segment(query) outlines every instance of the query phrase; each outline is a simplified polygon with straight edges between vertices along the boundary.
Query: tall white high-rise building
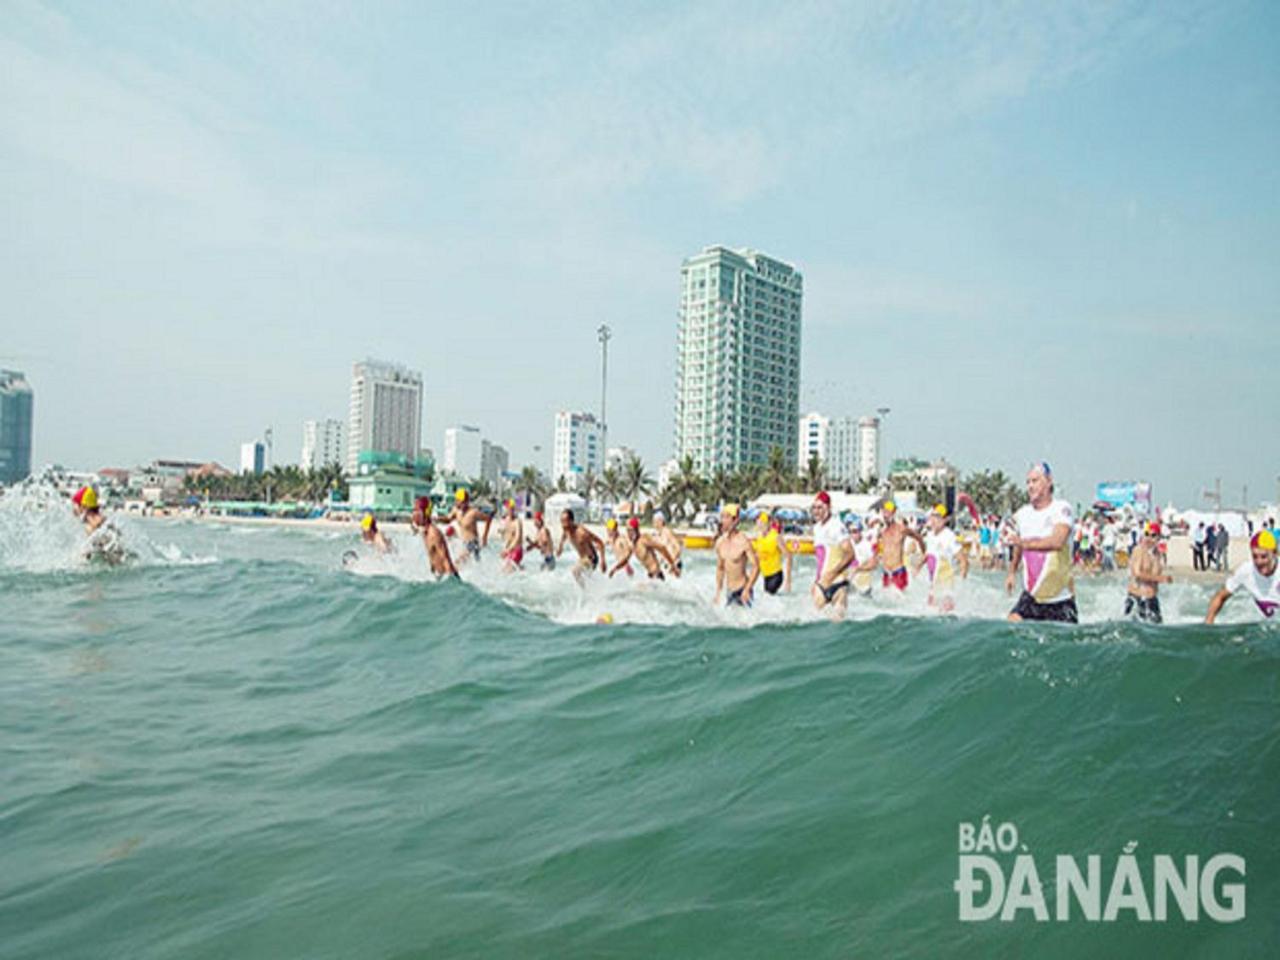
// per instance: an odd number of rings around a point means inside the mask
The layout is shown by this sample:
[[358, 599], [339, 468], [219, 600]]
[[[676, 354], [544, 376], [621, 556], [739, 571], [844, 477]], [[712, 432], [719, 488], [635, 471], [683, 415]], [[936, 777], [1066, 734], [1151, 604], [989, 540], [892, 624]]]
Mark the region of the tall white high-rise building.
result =
[[304, 470], [318, 470], [331, 465], [342, 465], [345, 460], [345, 424], [338, 419], [304, 420], [302, 449], [299, 466]]
[[827, 437], [830, 419], [816, 412], [812, 412], [805, 415], [800, 419], [797, 455], [797, 466], [803, 471], [811, 458], [815, 456], [821, 461], [825, 461], [827, 456]]
[[359, 454], [363, 451], [396, 452], [412, 460], [418, 456], [421, 440], [422, 396], [422, 375], [403, 366], [371, 360], [354, 363], [350, 397], [346, 469], [349, 474], [355, 475]]
[[604, 450], [602, 445], [601, 426], [592, 413], [561, 411], [556, 413], [552, 463], [552, 482], [558, 482], [562, 477], [575, 484], [588, 473], [598, 477], [602, 471]]
[[681, 301], [678, 319], [675, 428], [675, 457], [691, 456], [699, 472], [707, 475], [719, 468], [732, 470], [746, 464], [766, 462], [772, 447], [780, 447], [790, 463], [795, 457], [799, 407], [802, 275], [792, 266], [749, 249], [739, 250], [715, 245], [684, 261], [681, 270]]
[[857, 423], [852, 417], [827, 417], [813, 411], [800, 419], [798, 449], [799, 469], [804, 472], [810, 459], [815, 456], [825, 469], [829, 483], [833, 486], [851, 486], [856, 483], [858, 476], [858, 462]]
[[857, 425], [858, 469], [858, 479], [862, 481], [883, 477], [880, 465], [880, 418], [872, 416], [864, 416], [859, 419]]
[[476, 479], [482, 476], [482, 438], [478, 426], [458, 425], [444, 430], [444, 441], [441, 468], [446, 473], [451, 473], [467, 479]]

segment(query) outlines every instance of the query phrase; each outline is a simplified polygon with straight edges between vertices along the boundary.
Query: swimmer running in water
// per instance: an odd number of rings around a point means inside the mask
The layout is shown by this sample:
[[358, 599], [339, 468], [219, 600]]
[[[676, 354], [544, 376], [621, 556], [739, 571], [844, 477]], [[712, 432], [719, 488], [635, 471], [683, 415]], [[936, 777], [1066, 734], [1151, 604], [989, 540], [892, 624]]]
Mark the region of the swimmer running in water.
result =
[[674, 577], [680, 577], [674, 561], [667, 549], [653, 537], [641, 533], [639, 519], [634, 516], [628, 520], [627, 541], [629, 542], [632, 554], [646, 571], [650, 579], [665, 580], [659, 559], [663, 560]]
[[843, 523], [832, 514], [830, 494], [821, 490], [816, 496], [810, 510], [814, 520], [813, 533], [814, 554], [816, 562], [815, 581], [811, 588], [811, 594], [816, 609], [831, 608], [830, 612], [838, 619], [844, 616], [847, 603], [847, 594], [850, 584], [846, 571], [854, 559], [854, 552]]
[[524, 552], [523, 528], [522, 521], [518, 515], [514, 499], [507, 499], [505, 506], [506, 511], [502, 528], [504, 547], [501, 557], [508, 572], [512, 572], [521, 569]]
[[535, 512], [533, 516], [534, 530], [534, 536], [526, 539], [526, 548], [535, 549], [542, 553], [542, 569], [546, 571], [553, 571], [556, 563], [556, 554], [551, 534], [549, 529], [545, 524], [542, 512]]
[[630, 541], [619, 535], [618, 524], [616, 518], [610, 518], [605, 523], [607, 544], [612, 551], [616, 561], [615, 565], [609, 572], [610, 577], [620, 569], [625, 569], [629, 577], [634, 573], [629, 563], [632, 552]]
[[571, 543], [579, 555], [578, 563], [573, 571], [575, 579], [581, 587], [583, 583], [583, 577], [598, 566], [602, 574], [607, 571], [603, 541], [584, 526], [576, 523], [572, 509], [565, 509], [561, 515], [562, 536], [556, 551], [557, 557], [562, 553], [566, 543]]
[[753, 587], [759, 573], [759, 565], [751, 542], [738, 528], [740, 510], [736, 504], [726, 504], [720, 513], [720, 529], [715, 548], [717, 560], [716, 577], [716, 588], [713, 604], [719, 605], [722, 592], [727, 588], [726, 606], [750, 607]]
[[[479, 560], [482, 547], [487, 545], [488, 536], [493, 519], [492, 514], [487, 514], [472, 503], [466, 490], [460, 487], [455, 494], [455, 507], [445, 519], [445, 523], [456, 522], [467, 556], [459, 559]], [[483, 538], [478, 531], [478, 524], [482, 517], [485, 521]]]
[[908, 538], [918, 543], [921, 553], [927, 553], [927, 546], [918, 532], [910, 528], [898, 517], [896, 504], [891, 500], [887, 500], [882, 505], [881, 512], [883, 523], [878, 542], [878, 548], [881, 566], [883, 570], [882, 585], [886, 588], [892, 587], [900, 591], [906, 591], [909, 580], [904, 560], [904, 545]]
[[85, 486], [76, 491], [72, 498], [74, 512], [81, 521], [88, 536], [92, 536], [96, 532], [107, 522], [101, 511], [97, 491], [91, 486]]
[[366, 512], [362, 517], [360, 523], [362, 540], [373, 547], [378, 553], [385, 554], [393, 552], [393, 548], [390, 542], [380, 530], [375, 517], [371, 512]]
[[1148, 521], [1143, 525], [1143, 537], [1130, 555], [1128, 566], [1130, 577], [1124, 607], [1124, 616], [1135, 618], [1140, 621], [1158, 624], [1163, 623], [1158, 594], [1159, 585], [1172, 582], [1172, 576], [1162, 573], [1162, 561], [1158, 552], [1160, 525], [1154, 521]]
[[1277, 537], [1271, 529], [1263, 529], [1255, 533], [1250, 542], [1250, 560], [1242, 564], [1232, 573], [1223, 586], [1211, 599], [1205, 619], [1206, 624], [1213, 624], [1225, 603], [1234, 595], [1242, 591], [1249, 595], [1262, 615], [1270, 620], [1280, 608], [1280, 565], [1277, 561]]
[[962, 578], [967, 578], [969, 569], [968, 557], [955, 534], [947, 525], [948, 512], [944, 504], [937, 504], [928, 516], [928, 531], [925, 536], [925, 548], [924, 555], [915, 567], [916, 574], [923, 567], [927, 567], [930, 586], [928, 604], [944, 613], [954, 612], [955, 606], [954, 592], [955, 568], [959, 567]]
[[853, 560], [851, 566], [853, 573], [851, 580], [852, 589], [864, 597], [870, 597], [872, 591], [871, 580], [872, 572], [878, 564], [876, 557], [876, 545], [864, 532], [862, 522], [855, 519], [848, 524], [849, 540], [853, 550]]
[[433, 507], [429, 497], [419, 497], [416, 502], [412, 520], [415, 529], [420, 531], [430, 568], [437, 580], [447, 577], [460, 578], [450, 555], [445, 537], [432, 521]]
[[758, 558], [766, 594], [775, 595], [782, 589], [790, 593], [791, 583], [793, 550], [788, 540], [783, 536], [781, 520], [771, 517], [767, 511], [761, 511], [757, 519], [756, 537], [752, 542]]
[[653, 520], [656, 540], [665, 547], [668, 553], [673, 559], [673, 573], [677, 576], [681, 575], [683, 569], [682, 556], [684, 545], [682, 541], [667, 524], [665, 516], [661, 511], [656, 511]]

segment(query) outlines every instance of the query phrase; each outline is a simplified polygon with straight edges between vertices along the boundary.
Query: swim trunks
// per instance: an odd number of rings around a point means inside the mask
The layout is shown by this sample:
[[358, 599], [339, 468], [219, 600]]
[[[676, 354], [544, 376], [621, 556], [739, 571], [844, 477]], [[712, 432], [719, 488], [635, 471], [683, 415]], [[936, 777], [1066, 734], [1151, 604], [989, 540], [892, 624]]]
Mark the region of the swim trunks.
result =
[[1046, 621], [1078, 623], [1078, 611], [1074, 597], [1062, 601], [1043, 603], [1036, 601], [1029, 592], [1023, 591], [1015, 607], [1011, 612], [1028, 621]]
[[520, 566], [523, 558], [523, 548], [518, 545], [500, 555], [502, 559], [510, 562], [516, 566]]
[[1159, 624], [1163, 622], [1158, 597], [1144, 598], [1128, 594], [1125, 601], [1124, 610], [1124, 617], [1133, 617], [1139, 621]]
[[900, 567], [893, 571], [885, 572], [882, 579], [882, 584], [884, 588], [894, 587], [901, 591], [906, 591], [908, 584], [908, 575], [906, 567]]
[[733, 591], [728, 594], [726, 602], [726, 607], [731, 607], [735, 606], [742, 607], [750, 607], [750, 600], [743, 600], [743, 590], [746, 588], [740, 588], [737, 590]]
[[471, 558], [477, 561], [480, 559], [481, 552], [480, 543], [476, 540], [467, 540], [464, 545]]
[[777, 594], [781, 587], [784, 579], [782, 570], [764, 577], [764, 586], [767, 593], [772, 595]]
[[834, 583], [828, 587], [824, 587], [819, 584], [819, 588], [823, 594], [827, 603], [832, 603], [841, 590], [847, 590], [851, 584], [846, 580], [842, 580]]
[[550, 554], [544, 554], [542, 564], [544, 570], [550, 571], [554, 570], [556, 563], [556, 559], [554, 555]]

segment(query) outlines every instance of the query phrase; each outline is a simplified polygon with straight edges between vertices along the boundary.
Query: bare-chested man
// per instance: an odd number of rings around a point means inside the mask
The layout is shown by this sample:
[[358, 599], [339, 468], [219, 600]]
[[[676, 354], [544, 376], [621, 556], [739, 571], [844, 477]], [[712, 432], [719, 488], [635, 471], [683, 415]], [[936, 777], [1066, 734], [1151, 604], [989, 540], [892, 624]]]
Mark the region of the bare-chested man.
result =
[[1157, 549], [1160, 538], [1160, 525], [1154, 521], [1148, 521], [1143, 527], [1143, 536], [1131, 554], [1128, 565], [1130, 575], [1123, 615], [1146, 622], [1160, 624], [1162, 619], [1158, 596], [1159, 584], [1172, 582], [1172, 577], [1162, 572], [1162, 561]]
[[524, 552], [523, 523], [516, 509], [515, 500], [508, 499], [505, 504], [505, 513], [502, 526], [502, 531], [504, 547], [500, 558], [504, 561], [504, 569], [510, 572], [521, 569]]
[[607, 571], [603, 541], [584, 526], [576, 523], [572, 510], [566, 509], [561, 514], [562, 537], [556, 551], [557, 557], [563, 550], [566, 542], [572, 543], [580, 558], [574, 570], [575, 578], [581, 586], [582, 576], [598, 567], [602, 573]]
[[720, 530], [715, 549], [717, 558], [715, 604], [719, 605], [722, 592], [727, 588], [726, 606], [751, 606], [752, 590], [759, 573], [758, 559], [750, 541], [738, 528], [740, 510], [736, 504], [726, 504], [720, 512]]
[[375, 517], [371, 512], [367, 512], [362, 517], [360, 521], [362, 540], [371, 546], [379, 553], [385, 554], [394, 552], [390, 542], [379, 528]]
[[556, 553], [549, 528], [545, 524], [542, 512], [535, 512], [533, 516], [534, 530], [534, 536], [526, 539], [526, 548], [535, 549], [542, 553], [542, 568], [546, 571], [551, 571], [555, 569]]
[[[493, 518], [492, 514], [487, 514], [472, 503], [466, 490], [459, 487], [455, 495], [456, 504], [452, 512], [445, 518], [445, 522], [456, 522], [458, 530], [468, 557], [462, 559], [479, 560], [481, 548], [486, 545]], [[479, 532], [478, 526], [482, 517], [484, 521], [483, 537]]]
[[630, 545], [631, 553], [644, 568], [650, 579], [665, 580], [659, 558], [664, 561], [674, 577], [678, 577], [679, 573], [669, 552], [656, 538], [641, 533], [638, 518], [632, 517], [628, 522], [627, 540]]
[[886, 500], [881, 509], [883, 523], [878, 542], [880, 563], [883, 571], [882, 584], [885, 588], [892, 587], [904, 592], [908, 585], [908, 574], [904, 559], [904, 546], [907, 539], [914, 540], [922, 556], [927, 553], [927, 547], [922, 536], [915, 530], [909, 527], [898, 518], [896, 505], [890, 500]]
[[420, 532], [431, 571], [438, 580], [448, 576], [458, 578], [458, 573], [450, 555], [445, 537], [432, 521], [433, 508], [430, 498], [422, 497], [417, 500], [412, 517], [412, 527]]
[[617, 519], [610, 518], [605, 522], [607, 546], [612, 550], [616, 562], [614, 568], [609, 571], [609, 577], [619, 569], [624, 569], [629, 576], [635, 573], [629, 563], [632, 553], [630, 540], [619, 535]]
[[681, 538], [667, 525], [665, 516], [660, 510], [654, 513], [654, 537], [667, 551], [673, 559], [673, 573], [678, 576], [682, 573], [682, 556], [684, 545]]

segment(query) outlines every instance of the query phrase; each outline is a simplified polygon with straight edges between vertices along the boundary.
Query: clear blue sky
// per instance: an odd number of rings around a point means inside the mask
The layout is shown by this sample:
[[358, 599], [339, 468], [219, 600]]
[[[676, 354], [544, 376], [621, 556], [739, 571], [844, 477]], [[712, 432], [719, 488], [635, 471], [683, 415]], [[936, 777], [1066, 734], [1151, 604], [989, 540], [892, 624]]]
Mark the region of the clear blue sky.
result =
[[1272, 3], [892, 3], [638, 4], [7, 3], [0, 24], [0, 264], [0, 364], [26, 370], [36, 387], [36, 460], [93, 468], [174, 456], [235, 462], [239, 443], [275, 425], [278, 460], [296, 458], [304, 418], [345, 415], [351, 361], [369, 355], [405, 362], [426, 372], [424, 443], [439, 450], [446, 425], [474, 422], [524, 464], [539, 443], [546, 466], [555, 409], [598, 404], [598, 323], [612, 324], [610, 441], [634, 445], [653, 468], [670, 454], [679, 261], [709, 243], [754, 247], [800, 266], [806, 280], [802, 407], [840, 415], [889, 405], [887, 450], [1020, 471], [1032, 457], [1048, 457], [1072, 499], [1086, 499], [1098, 479], [1149, 478], [1158, 498], [1187, 504], [1218, 475], [1233, 495], [1274, 498], [1280, 467], [1273, 427], [1280, 314], [1280, 5]]

